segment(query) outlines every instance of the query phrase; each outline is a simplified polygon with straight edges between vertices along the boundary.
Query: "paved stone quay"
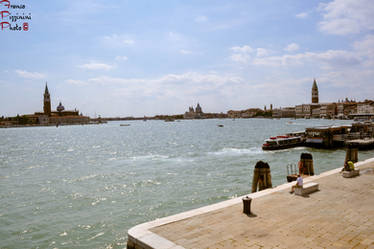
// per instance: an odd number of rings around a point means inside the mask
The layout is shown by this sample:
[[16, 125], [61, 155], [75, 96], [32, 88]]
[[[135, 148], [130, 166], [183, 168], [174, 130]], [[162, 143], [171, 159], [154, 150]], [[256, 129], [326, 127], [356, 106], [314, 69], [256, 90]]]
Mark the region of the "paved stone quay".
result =
[[374, 248], [374, 158], [356, 164], [360, 170], [360, 176], [353, 178], [343, 178], [340, 172], [341, 168], [326, 172], [320, 175], [306, 178], [304, 182], [315, 182], [319, 184], [319, 191], [313, 193], [306, 197], [296, 196], [289, 193], [291, 186], [295, 183], [283, 184], [278, 187], [247, 195], [252, 198], [251, 215], [244, 214], [242, 200], [238, 198], [139, 225], [129, 230], [129, 237], [128, 248], [178, 249], [187, 248], [209, 248], [213, 249], [224, 248]]

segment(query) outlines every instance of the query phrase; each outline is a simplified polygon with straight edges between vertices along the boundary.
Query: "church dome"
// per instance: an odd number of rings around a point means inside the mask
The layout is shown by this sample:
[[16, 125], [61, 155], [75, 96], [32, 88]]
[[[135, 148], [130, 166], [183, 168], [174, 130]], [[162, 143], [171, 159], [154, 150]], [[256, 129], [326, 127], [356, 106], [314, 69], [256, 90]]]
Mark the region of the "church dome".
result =
[[65, 109], [61, 102], [60, 102], [57, 108], [57, 111], [60, 112], [64, 111]]

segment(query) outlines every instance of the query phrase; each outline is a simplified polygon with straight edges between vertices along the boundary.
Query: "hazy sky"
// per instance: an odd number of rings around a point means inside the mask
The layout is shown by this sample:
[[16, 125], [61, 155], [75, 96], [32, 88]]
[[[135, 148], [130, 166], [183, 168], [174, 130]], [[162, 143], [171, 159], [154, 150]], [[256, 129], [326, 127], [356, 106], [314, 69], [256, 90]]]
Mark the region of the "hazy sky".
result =
[[[267, 106], [292, 106], [302, 103], [310, 103], [312, 82], [315, 76], [319, 89], [321, 102], [327, 102], [348, 97], [360, 100], [374, 97], [374, 0], [301, 1], [297, 0], [237, 0], [233, 1], [221, 0], [169, 0], [150, 1], [72, 0], [43, 1], [37, 0], [10, 0], [11, 4], [26, 4], [26, 10], [10, 10], [11, 14], [31, 13], [32, 18], [29, 22], [29, 31], [0, 30], [0, 51], [1, 57], [0, 80], [0, 115], [6, 116], [41, 111], [44, 88], [47, 80], [51, 96], [53, 110], [62, 102], [66, 109], [78, 109], [89, 116], [135, 116], [184, 113], [190, 105], [201, 104], [204, 112], [217, 112]], [[7, 8], [0, 5], [0, 11]]]

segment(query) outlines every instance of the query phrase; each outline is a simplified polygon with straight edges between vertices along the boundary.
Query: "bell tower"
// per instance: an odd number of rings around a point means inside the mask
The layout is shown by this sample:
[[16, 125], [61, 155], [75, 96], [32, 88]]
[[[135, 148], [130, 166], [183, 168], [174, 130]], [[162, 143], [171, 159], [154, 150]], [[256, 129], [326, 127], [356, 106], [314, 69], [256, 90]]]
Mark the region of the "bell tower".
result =
[[51, 114], [51, 105], [50, 96], [47, 85], [47, 81], [46, 83], [44, 97], [44, 107], [43, 105], [44, 114], [50, 116]]
[[313, 83], [312, 90], [312, 104], [317, 103], [319, 102], [318, 89], [317, 84], [315, 78]]

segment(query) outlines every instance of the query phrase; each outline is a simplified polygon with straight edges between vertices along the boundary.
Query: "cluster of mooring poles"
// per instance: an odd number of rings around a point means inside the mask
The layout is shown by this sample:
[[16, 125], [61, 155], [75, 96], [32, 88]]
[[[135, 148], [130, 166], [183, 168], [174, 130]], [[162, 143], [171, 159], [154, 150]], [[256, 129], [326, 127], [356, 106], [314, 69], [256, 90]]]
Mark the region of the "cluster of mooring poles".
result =
[[358, 150], [357, 145], [356, 147], [354, 143], [349, 143], [348, 141], [347, 145], [346, 154], [344, 163], [344, 167], [346, 168], [348, 164], [349, 160], [350, 161], [354, 163], [358, 162]]
[[255, 192], [263, 190], [268, 188], [272, 188], [271, 173], [269, 164], [262, 161], [258, 161], [255, 166], [254, 171], [252, 185], [252, 192]]
[[[268, 188], [272, 188], [271, 173], [269, 164], [262, 161], [258, 161], [255, 166], [253, 175], [252, 188], [252, 192], [255, 192], [263, 190]], [[246, 215], [251, 215], [251, 204], [252, 198], [251, 198], [247, 196], [243, 198], [242, 197], [243, 205], [243, 213], [248, 214]]]
[[297, 175], [301, 175], [304, 177], [310, 176], [314, 175], [314, 167], [312, 154], [308, 153], [301, 153], [299, 162], [298, 163], [298, 168], [295, 164], [291, 164], [287, 165], [287, 182], [291, 182], [296, 180], [297, 179]]

